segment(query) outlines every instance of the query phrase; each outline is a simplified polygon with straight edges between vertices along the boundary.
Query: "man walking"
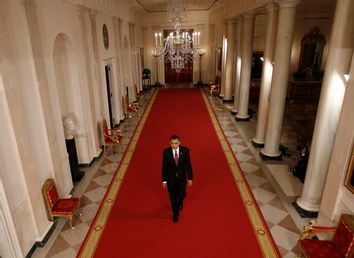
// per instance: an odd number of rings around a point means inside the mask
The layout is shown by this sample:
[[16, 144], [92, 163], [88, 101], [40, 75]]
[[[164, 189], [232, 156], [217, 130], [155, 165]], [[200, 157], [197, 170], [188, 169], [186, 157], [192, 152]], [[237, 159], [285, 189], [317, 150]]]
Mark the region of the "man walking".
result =
[[183, 201], [186, 196], [186, 191], [187, 177], [189, 186], [191, 186], [193, 177], [191, 162], [190, 163], [189, 149], [180, 145], [180, 138], [177, 134], [170, 137], [170, 147], [163, 150], [162, 175], [162, 180], [164, 189], [167, 185], [173, 213], [173, 219], [172, 217], [174, 223], [178, 222], [179, 215], [179, 211], [183, 209]]

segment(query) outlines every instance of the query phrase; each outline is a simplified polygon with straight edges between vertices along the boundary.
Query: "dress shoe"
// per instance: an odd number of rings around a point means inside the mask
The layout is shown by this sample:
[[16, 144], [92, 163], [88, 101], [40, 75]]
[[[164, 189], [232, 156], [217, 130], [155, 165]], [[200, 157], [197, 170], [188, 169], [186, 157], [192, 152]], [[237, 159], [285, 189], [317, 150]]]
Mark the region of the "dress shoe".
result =
[[178, 216], [176, 216], [174, 215], [172, 219], [174, 223], [177, 223], [178, 221]]

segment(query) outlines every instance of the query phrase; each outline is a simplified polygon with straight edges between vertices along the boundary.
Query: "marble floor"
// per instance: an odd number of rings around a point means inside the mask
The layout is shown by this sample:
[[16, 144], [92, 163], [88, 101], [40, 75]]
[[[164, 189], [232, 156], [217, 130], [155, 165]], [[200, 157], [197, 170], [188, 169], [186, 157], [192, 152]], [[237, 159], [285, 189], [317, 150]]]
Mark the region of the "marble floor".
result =
[[[282, 143], [286, 143], [291, 155], [280, 162], [265, 162], [259, 158], [259, 149], [255, 149], [251, 144], [252, 134], [255, 130], [255, 119], [248, 122], [236, 122], [230, 111], [232, 107], [231, 104], [224, 104], [220, 98], [209, 96], [210, 100], [230, 144], [246, 177], [280, 252], [283, 257], [295, 257], [297, 250], [296, 244], [302, 227], [308, 223], [308, 219], [302, 219], [295, 210], [292, 203], [299, 191], [297, 187], [285, 192], [272, 172], [272, 166], [281, 166], [285, 169], [296, 161], [296, 145], [299, 140], [299, 133], [292, 126], [292, 116], [289, 112], [285, 114], [282, 139]], [[51, 237], [43, 248], [37, 248], [32, 257], [64, 258], [75, 257], [99, 207], [101, 201], [116, 169], [129, 142], [135, 128], [153, 92], [152, 89], [139, 98], [140, 111], [119, 126], [124, 135], [121, 147], [109, 150], [89, 168], [83, 169], [85, 176], [81, 182], [74, 186], [74, 196], [81, 197], [82, 216], [74, 220], [75, 230], [70, 229], [68, 222], [64, 219], [57, 219], [56, 227]], [[194, 87], [187, 84], [182, 85], [170, 85], [164, 87]], [[292, 186], [291, 179], [287, 178], [286, 182]], [[298, 109], [294, 108], [295, 115]], [[289, 177], [289, 173], [284, 173]]]

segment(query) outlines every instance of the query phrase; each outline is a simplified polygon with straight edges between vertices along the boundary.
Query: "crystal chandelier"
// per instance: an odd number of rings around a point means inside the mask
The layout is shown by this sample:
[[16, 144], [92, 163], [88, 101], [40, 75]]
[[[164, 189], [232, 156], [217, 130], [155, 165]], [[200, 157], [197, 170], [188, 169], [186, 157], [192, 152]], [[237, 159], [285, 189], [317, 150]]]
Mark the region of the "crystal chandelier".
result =
[[193, 60], [197, 60], [201, 55], [204, 51], [200, 49], [200, 32], [194, 32], [191, 34], [187, 32], [181, 32], [182, 23], [186, 22], [187, 18], [187, 3], [183, 0], [170, 0], [167, 10], [167, 17], [169, 22], [173, 23], [175, 31], [170, 33], [163, 41], [162, 38], [162, 33], [155, 33], [155, 48], [152, 54], [156, 57], [159, 56], [164, 59], [166, 63], [170, 62], [172, 68], [178, 73], [184, 68], [187, 63]]

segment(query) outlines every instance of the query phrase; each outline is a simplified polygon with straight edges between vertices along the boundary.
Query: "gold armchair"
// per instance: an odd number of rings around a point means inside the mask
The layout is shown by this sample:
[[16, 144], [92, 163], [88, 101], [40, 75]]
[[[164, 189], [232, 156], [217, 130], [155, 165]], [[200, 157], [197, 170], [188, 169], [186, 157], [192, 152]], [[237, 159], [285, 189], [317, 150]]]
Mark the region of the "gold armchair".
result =
[[[354, 257], [354, 216], [349, 214], [343, 214], [340, 219], [338, 227], [305, 226], [304, 230], [298, 242], [298, 244], [300, 251], [300, 257], [312, 258], [316, 258], [321, 257], [321, 258]], [[329, 240], [319, 240], [313, 237], [319, 232], [323, 232], [327, 233], [331, 232], [335, 232], [333, 237]]]
[[129, 116], [129, 118], [130, 118], [135, 115], [136, 112], [138, 111], [139, 107], [138, 103], [134, 102], [133, 103], [129, 103], [129, 101], [128, 96], [125, 96], [126, 109]]
[[53, 179], [47, 179], [42, 187], [42, 191], [46, 206], [47, 214], [49, 221], [53, 221], [55, 217], [64, 217], [69, 218], [70, 228], [74, 229], [72, 222], [72, 217], [76, 211], [78, 216], [81, 216], [81, 213], [79, 212], [80, 198], [64, 198], [66, 199], [59, 198], [55, 183]]
[[109, 148], [117, 146], [119, 146], [121, 139], [123, 136], [121, 133], [121, 131], [117, 129], [109, 129], [107, 123], [108, 122], [104, 119], [103, 118], [102, 126], [103, 126], [104, 144], [104, 151], [105, 151]]
[[221, 79], [218, 75], [217, 77], [216, 75], [214, 83], [213, 81], [209, 82], [209, 90], [211, 97], [215, 92], [218, 96], [220, 89], [220, 83]]

